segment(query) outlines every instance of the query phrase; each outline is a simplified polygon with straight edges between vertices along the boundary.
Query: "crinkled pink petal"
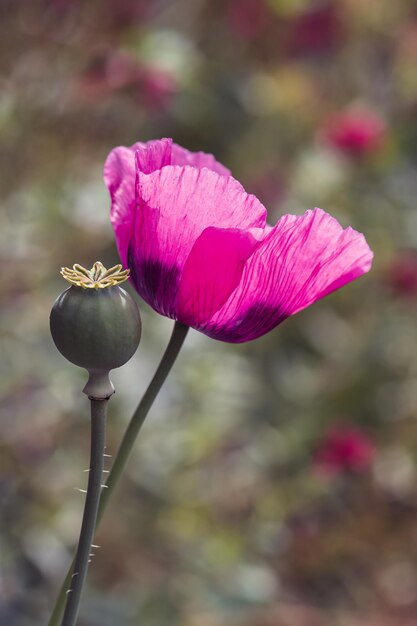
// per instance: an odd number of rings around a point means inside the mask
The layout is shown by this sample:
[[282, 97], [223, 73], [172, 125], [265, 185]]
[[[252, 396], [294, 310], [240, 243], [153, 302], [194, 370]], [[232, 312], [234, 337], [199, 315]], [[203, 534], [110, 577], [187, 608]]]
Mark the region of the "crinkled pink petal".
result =
[[270, 231], [245, 265], [241, 282], [225, 304], [208, 322], [200, 326], [199, 330], [214, 338], [231, 342], [242, 342], [254, 339], [268, 332], [285, 319], [370, 270], [373, 255], [363, 235], [350, 228], [344, 230], [336, 220], [319, 208], [299, 216], [287, 215], [280, 219], [276, 226]]
[[212, 154], [208, 154], [203, 152], [191, 152], [184, 148], [174, 143], [172, 147], [172, 165], [190, 165], [199, 169], [205, 167], [214, 171], [221, 175], [227, 176], [231, 175], [230, 170], [217, 161]]
[[170, 317], [176, 317], [175, 300], [184, 267], [196, 241], [205, 229], [215, 224], [217, 228], [247, 230], [253, 228], [265, 228], [266, 210], [254, 196], [247, 194], [239, 183], [231, 177], [223, 176], [205, 168], [199, 170], [193, 167], [167, 166], [160, 170], [138, 177], [136, 216], [128, 256], [128, 260], [135, 286], [142, 297], [159, 312]]
[[119, 147], [111, 151], [104, 165], [104, 180], [109, 190], [111, 197], [111, 222], [113, 226], [120, 258], [125, 267], [127, 264], [127, 250], [132, 234], [132, 227], [134, 218], [135, 202], [135, 181], [136, 177], [135, 154], [139, 169], [147, 174], [170, 163], [172, 140], [168, 139], [163, 139], [145, 143], [136, 143], [133, 148]]
[[245, 263], [259, 243], [249, 231], [244, 231], [236, 229], [222, 229], [210, 227], [204, 230], [194, 244], [184, 265], [179, 284], [175, 307], [177, 320], [187, 325], [195, 327], [209, 320], [214, 313], [219, 310], [239, 283], [241, 278]]
[[230, 175], [229, 170], [215, 160], [212, 155], [201, 152], [193, 153], [173, 143], [172, 139], [165, 138], [144, 143], [138, 142], [129, 147], [118, 147], [112, 150], [106, 160], [104, 167], [104, 180], [109, 190], [111, 197], [111, 220], [115, 234], [116, 242], [121, 260], [125, 267], [127, 263], [127, 251], [132, 235], [135, 205], [135, 180], [138, 173], [147, 174], [171, 164], [176, 165], [191, 165], [199, 169], [205, 167], [224, 175]]
[[144, 174], [148, 174], [165, 166], [171, 164], [172, 146], [172, 139], [164, 138], [164, 139], [134, 144], [131, 149], [136, 158], [136, 165], [137, 171]]
[[111, 222], [115, 233], [115, 237], [119, 255], [123, 265], [126, 266], [127, 262], [127, 249], [131, 236], [132, 223], [135, 204], [135, 168], [134, 157], [129, 148], [119, 147], [111, 151], [107, 158], [104, 167], [104, 180], [109, 190], [111, 198]]

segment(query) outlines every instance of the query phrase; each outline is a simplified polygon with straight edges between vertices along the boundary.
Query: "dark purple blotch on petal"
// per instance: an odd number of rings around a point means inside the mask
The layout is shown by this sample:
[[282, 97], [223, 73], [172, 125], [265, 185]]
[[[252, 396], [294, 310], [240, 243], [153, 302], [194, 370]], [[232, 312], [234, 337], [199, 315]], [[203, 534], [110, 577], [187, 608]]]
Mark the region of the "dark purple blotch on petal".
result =
[[233, 326], [226, 326], [223, 328], [203, 329], [207, 335], [219, 340], [235, 343], [240, 343], [256, 338], [265, 332], [265, 328], [273, 328], [291, 315], [283, 309], [277, 306], [272, 306], [266, 303], [257, 303], [252, 306], [243, 314], [241, 319]]
[[132, 241], [128, 250], [128, 265], [131, 271], [130, 278], [135, 288], [147, 303], [161, 314], [173, 319], [175, 318], [174, 304], [176, 295], [178, 291], [179, 277], [179, 269], [175, 266], [167, 266], [160, 262], [152, 259], [146, 259], [136, 262]]

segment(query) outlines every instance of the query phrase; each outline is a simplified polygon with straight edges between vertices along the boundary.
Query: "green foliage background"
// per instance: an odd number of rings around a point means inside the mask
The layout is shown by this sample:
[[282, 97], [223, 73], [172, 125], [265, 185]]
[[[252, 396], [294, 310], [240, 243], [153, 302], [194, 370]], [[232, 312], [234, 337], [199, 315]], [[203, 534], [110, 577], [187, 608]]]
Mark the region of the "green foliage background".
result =
[[[90, 1], [2, 0], [0, 7], [0, 211], [2, 356], [0, 364], [0, 622], [12, 626], [44, 624], [77, 539], [83, 500], [74, 487], [84, 487], [89, 444], [88, 405], [81, 393], [85, 374], [60, 358], [49, 335], [48, 318], [53, 299], [65, 288], [58, 268], [78, 262], [88, 267], [99, 258], [108, 266], [118, 261], [108, 216], [109, 201], [102, 179], [102, 165], [111, 147], [168, 135], [190, 149], [211, 151], [267, 206], [272, 223], [282, 214], [319, 206], [364, 233], [376, 254], [373, 272], [289, 320], [266, 337], [246, 345], [224, 345], [193, 332], [149, 419], [97, 540], [101, 547], [92, 563], [79, 626], [305, 626], [409, 626], [417, 624], [416, 472], [417, 430], [417, 280], [411, 279], [400, 289], [391, 276], [404, 250], [417, 249], [416, 177], [417, 103], [417, 11], [414, 1], [370, 0], [258, 0]], [[142, 305], [144, 337], [136, 357], [113, 377], [119, 393], [111, 400], [108, 451], [115, 451], [124, 428], [167, 343], [172, 323]], [[364, 105], [386, 121], [386, 138], [381, 148], [357, 158], [325, 144], [321, 130], [333, 114]], [[364, 471], [322, 472], [314, 459], [330, 428], [354, 427], [373, 441], [376, 456]], [[416, 277], [416, 260], [409, 254], [406, 271]]]

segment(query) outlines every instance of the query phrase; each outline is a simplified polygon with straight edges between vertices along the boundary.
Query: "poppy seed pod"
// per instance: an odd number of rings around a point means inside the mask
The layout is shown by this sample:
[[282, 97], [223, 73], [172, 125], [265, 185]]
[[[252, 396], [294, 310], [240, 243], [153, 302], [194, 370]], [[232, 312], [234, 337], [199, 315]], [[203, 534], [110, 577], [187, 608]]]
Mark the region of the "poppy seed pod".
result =
[[76, 264], [72, 269], [62, 268], [61, 274], [72, 285], [58, 297], [53, 305], [50, 317], [50, 329], [55, 344], [63, 356], [76, 365], [85, 368], [89, 373], [89, 380], [84, 390], [89, 397], [98, 398], [109, 397], [115, 391], [108, 375], [110, 370], [120, 367], [132, 357], [138, 346], [141, 334], [141, 322], [138, 308], [131, 296], [118, 285], [128, 278], [128, 270], [122, 270], [122, 266], [118, 265], [108, 270], [98, 261], [90, 271]]

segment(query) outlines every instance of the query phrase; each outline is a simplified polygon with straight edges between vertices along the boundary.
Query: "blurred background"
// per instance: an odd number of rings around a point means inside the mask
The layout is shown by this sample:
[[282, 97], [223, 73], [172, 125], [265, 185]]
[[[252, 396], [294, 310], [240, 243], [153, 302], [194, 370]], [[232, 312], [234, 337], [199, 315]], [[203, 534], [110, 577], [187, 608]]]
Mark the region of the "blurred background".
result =
[[[118, 260], [108, 216], [109, 200], [102, 179], [102, 164], [112, 147], [169, 135], [188, 149], [212, 152], [267, 206], [272, 224], [283, 214], [319, 206], [365, 234], [376, 255], [373, 272], [292, 318], [265, 337], [246, 345], [223, 345], [193, 331], [142, 432], [127, 471], [97, 537], [99, 548], [91, 566], [79, 624], [85, 626], [412, 626], [417, 624], [417, 174], [417, 6], [413, 0], [88, 0], [0, 0], [0, 239], [1, 243], [0, 484], [0, 623], [9, 626], [44, 625], [78, 538], [84, 496], [74, 489], [85, 486], [89, 449], [88, 402], [81, 392], [86, 374], [61, 358], [50, 339], [48, 317], [54, 298], [66, 288], [58, 269], [77, 262], [89, 267], [99, 258], [109, 267]], [[118, 393], [110, 402], [108, 452], [113, 453], [167, 343], [173, 323], [141, 304], [145, 332], [139, 351], [129, 364], [113, 374]]]

